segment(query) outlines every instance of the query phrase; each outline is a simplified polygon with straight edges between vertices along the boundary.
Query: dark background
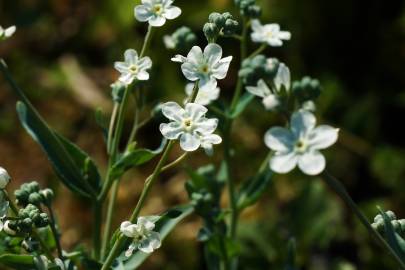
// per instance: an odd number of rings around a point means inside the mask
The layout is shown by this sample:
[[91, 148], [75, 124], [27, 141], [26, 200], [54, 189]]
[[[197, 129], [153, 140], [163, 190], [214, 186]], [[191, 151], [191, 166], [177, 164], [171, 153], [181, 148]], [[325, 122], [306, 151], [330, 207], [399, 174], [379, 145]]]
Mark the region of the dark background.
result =
[[[257, 2], [263, 6], [262, 22], [279, 22], [282, 28], [292, 32], [292, 39], [281, 48], [266, 49], [266, 55], [277, 57], [291, 68], [293, 80], [308, 75], [320, 79], [324, 91], [317, 102], [319, 121], [341, 128], [339, 144], [326, 151], [329, 170], [344, 183], [352, 196], [372, 221], [377, 211], [376, 204], [395, 211], [398, 217], [405, 218], [405, 195], [404, 190], [405, 158], [403, 134], [405, 98], [405, 1], [305, 0], [263, 0]], [[44, 1], [36, 0], [0, 1], [0, 24], [5, 27], [15, 23], [18, 29], [14, 37], [0, 44], [0, 56], [5, 58], [16, 79], [51, 126], [77, 143], [89, 152], [102, 167], [106, 167], [106, 158], [101, 133], [94, 120], [95, 107], [102, 107], [107, 114], [111, 108], [109, 85], [118, 77], [112, 63], [121, 59], [124, 51], [129, 47], [140, 49], [147, 25], [136, 22], [133, 16], [133, 8], [138, 1], [126, 0], [83, 1], [65, 0]], [[243, 214], [239, 234], [242, 240], [241, 257], [242, 269], [281, 269], [287, 253], [286, 242], [291, 236], [297, 239], [299, 265], [303, 269], [335, 269], [340, 270], [363, 269], [395, 269], [393, 261], [370, 237], [346, 207], [320, 179], [307, 177], [298, 172], [287, 175], [277, 176], [263, 199]], [[57, 190], [57, 211], [63, 230], [63, 246], [70, 250], [89, 236], [91, 220], [87, 205], [58, 183], [43, 153], [21, 127], [15, 112], [15, 97], [4, 80], [0, 77], [0, 165], [6, 168], [14, 178], [10, 188], [16, 188], [23, 182], [34, 179]], [[201, 29], [211, 11], [236, 13], [231, 0], [191, 1], [176, 0], [176, 5], [183, 9], [182, 16], [159, 29], [154, 37], [149, 53], [154, 63], [148, 95], [150, 109], [159, 102], [184, 99], [184, 81], [178, 65], [169, 61], [174, 52], [163, 48], [162, 37], [183, 25], [189, 26], [199, 35], [199, 46], [206, 46]], [[282, 123], [276, 115], [265, 113], [257, 100], [234, 126], [234, 138], [236, 147], [235, 166], [239, 182], [254, 173], [267, 151], [262, 141], [264, 132], [272, 125]], [[151, 257], [144, 269], [196, 269], [196, 265], [202, 265], [201, 246], [194, 240], [200, 224], [198, 218], [193, 217], [176, 230], [165, 243], [163, 248]], [[181, 169], [164, 175], [155, 189], [144, 211], [149, 214], [161, 211], [170, 205], [185, 201], [187, 196], [182, 186], [186, 177]], [[125, 218], [136, 201], [143, 177], [152, 169], [152, 164], [127, 175], [120, 190], [116, 224]], [[140, 132], [140, 141], [147, 146], [155, 146], [160, 139], [156, 123], [151, 123]], [[229, 99], [233, 91], [238, 66], [236, 57], [226, 80], [221, 81], [222, 98]], [[220, 40], [226, 55], [238, 55], [238, 45], [232, 40]], [[210, 160], [201, 154], [195, 154], [188, 161], [194, 166], [207, 164]], [[252, 52], [257, 45], [251, 44]]]

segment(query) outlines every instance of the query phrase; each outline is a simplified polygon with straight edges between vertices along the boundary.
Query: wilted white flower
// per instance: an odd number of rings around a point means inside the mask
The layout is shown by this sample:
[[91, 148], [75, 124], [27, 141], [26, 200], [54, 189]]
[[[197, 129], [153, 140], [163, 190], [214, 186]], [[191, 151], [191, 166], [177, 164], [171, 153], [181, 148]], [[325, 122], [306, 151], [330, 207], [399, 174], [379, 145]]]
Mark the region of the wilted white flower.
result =
[[291, 77], [289, 68], [283, 63], [280, 63], [278, 68], [277, 73], [274, 79], [274, 83], [278, 92], [282, 91], [281, 90], [281, 87], [284, 86], [285, 90], [288, 91], [290, 90], [291, 82]]
[[199, 80], [199, 85], [201, 86], [205, 84], [211, 80], [223, 79], [225, 78], [231, 62], [232, 60], [232, 56], [222, 58], [222, 49], [219, 45], [214, 43], [209, 43], [205, 48], [203, 53], [201, 48], [197, 46], [192, 47], [186, 58], [185, 56], [177, 55], [171, 59], [173, 61], [182, 63], [181, 68], [184, 75], [187, 79], [191, 81], [195, 81]]
[[[209, 82], [199, 88], [198, 91], [196, 98], [194, 102], [203, 105], [208, 105], [213, 101], [219, 98], [220, 93], [220, 89], [221, 88], [217, 87], [217, 82], [215, 81], [209, 81]], [[188, 97], [192, 95], [194, 87], [194, 83], [190, 83], [186, 85], [185, 91]]]
[[142, 5], [135, 6], [135, 16], [138, 21], [144, 22], [148, 21], [150, 25], [155, 27], [159, 27], [164, 25], [167, 19], [171, 20], [177, 18], [181, 13], [181, 9], [175, 6], [172, 6], [173, 0], [142, 0]]
[[135, 79], [140, 80], [149, 80], [149, 73], [146, 71], [152, 67], [152, 62], [149, 57], [145, 57], [139, 58], [137, 53], [134, 49], [129, 49], [124, 52], [125, 62], [115, 62], [114, 66], [116, 70], [118, 70], [121, 74], [118, 80], [127, 85], [131, 84]]
[[262, 102], [266, 109], [269, 110], [273, 110], [279, 106], [280, 104], [280, 100], [277, 96], [277, 95], [273, 94], [263, 79], [260, 79], [256, 87], [252, 86], [247, 86], [246, 88], [248, 92], [254, 95], [258, 96], [262, 98]]
[[218, 119], [213, 118], [209, 119], [204, 116], [208, 110], [207, 108], [199, 104], [193, 103], [187, 103], [184, 109], [175, 102], [167, 102], [162, 105], [162, 113], [173, 122], [167, 123], [162, 123], [160, 126], [160, 130], [164, 137], [170, 140], [180, 139], [180, 147], [186, 151], [195, 151], [200, 147], [205, 136], [210, 135], [214, 132], [218, 124]]
[[131, 222], [127, 221], [121, 223], [120, 230], [124, 235], [130, 238], [133, 238], [133, 241], [125, 253], [126, 256], [129, 257], [132, 255], [133, 251], [137, 249], [145, 253], [151, 253], [157, 249], [161, 246], [161, 242], [160, 233], [153, 231], [155, 224], [151, 221], [144, 217], [139, 217], [136, 224], [132, 224]]
[[253, 42], [263, 43], [267, 43], [269, 45], [274, 47], [278, 47], [283, 45], [283, 40], [290, 40], [291, 38], [291, 33], [287, 31], [281, 31], [280, 28], [279, 24], [270, 24], [262, 25], [259, 20], [253, 20], [252, 23], [252, 28], [253, 32], [251, 36]]
[[270, 168], [277, 173], [286, 173], [295, 168], [297, 164], [300, 169], [306, 174], [311, 175], [316, 175], [320, 173], [324, 170], [326, 161], [324, 157], [319, 150], [327, 148], [336, 142], [338, 137], [338, 129], [332, 127], [327, 125], [321, 125], [315, 128], [316, 122], [316, 117], [311, 113], [305, 110], [301, 110], [291, 115], [290, 129], [279, 127], [272, 128], [265, 133], [265, 142], [268, 147], [275, 152], [274, 156], [270, 159]]
[[0, 167], [0, 189], [4, 189], [7, 185], [11, 179], [10, 175], [8, 173], [4, 168]]
[[3, 40], [4, 40], [10, 37], [14, 34], [16, 30], [16, 26], [12, 26], [5, 29], [0, 26], [0, 41]]

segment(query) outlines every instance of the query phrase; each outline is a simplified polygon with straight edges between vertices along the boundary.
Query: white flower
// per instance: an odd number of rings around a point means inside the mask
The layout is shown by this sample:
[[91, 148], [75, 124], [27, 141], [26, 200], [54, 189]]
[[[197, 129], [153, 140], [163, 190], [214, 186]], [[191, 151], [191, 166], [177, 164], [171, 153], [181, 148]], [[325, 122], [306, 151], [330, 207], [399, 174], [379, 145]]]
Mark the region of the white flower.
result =
[[266, 109], [269, 110], [273, 110], [279, 106], [281, 102], [280, 101], [280, 100], [276, 95], [272, 93], [270, 89], [267, 85], [263, 79], [260, 79], [256, 87], [251, 86], [247, 86], [246, 88], [248, 92], [254, 95], [258, 96], [262, 98], [262, 102]]
[[12, 26], [5, 29], [0, 26], [0, 41], [3, 40], [4, 40], [10, 37], [14, 34], [16, 30], [16, 26]]
[[182, 63], [181, 68], [184, 75], [187, 79], [191, 81], [195, 81], [199, 80], [200, 87], [205, 84], [211, 80], [223, 79], [225, 78], [231, 62], [232, 60], [232, 56], [222, 58], [222, 49], [219, 45], [214, 43], [209, 43], [205, 48], [203, 53], [201, 48], [197, 46], [192, 47], [186, 58], [185, 56], [177, 55], [171, 59], [173, 61]]
[[8, 173], [4, 168], [0, 167], [0, 189], [4, 189], [7, 185], [11, 179], [11, 178]]
[[[221, 88], [217, 87], [217, 82], [215, 81], [209, 81], [209, 82], [199, 88], [198, 91], [195, 101], [195, 103], [197, 103], [203, 105], [208, 105], [213, 101], [219, 98], [220, 93], [220, 89]], [[194, 83], [190, 83], [186, 85], [185, 91], [188, 97], [189, 98], [192, 94], [194, 87]]]
[[325, 159], [319, 150], [327, 148], [336, 142], [338, 137], [338, 129], [332, 127], [327, 125], [322, 125], [315, 127], [316, 123], [316, 119], [313, 113], [303, 110], [294, 113], [291, 117], [290, 129], [279, 127], [272, 128], [265, 133], [265, 144], [272, 150], [276, 152], [270, 161], [270, 168], [277, 173], [286, 173], [295, 168], [297, 164], [300, 169], [305, 173], [309, 175], [316, 175], [322, 172], [325, 167]]
[[139, 217], [136, 224], [132, 224], [131, 222], [127, 221], [123, 222], [120, 227], [120, 231], [126, 236], [134, 239], [125, 254], [128, 258], [132, 255], [133, 251], [137, 249], [145, 253], [151, 253], [157, 249], [161, 246], [161, 242], [160, 233], [153, 231], [155, 224], [151, 221], [144, 217]]
[[164, 137], [170, 140], [180, 139], [180, 147], [185, 151], [195, 151], [201, 146], [204, 137], [213, 133], [217, 127], [219, 120], [214, 118], [210, 119], [204, 117], [208, 110], [206, 107], [196, 103], [190, 103], [186, 104], [184, 109], [175, 102], [167, 102], [162, 105], [162, 113], [173, 122], [167, 123], [162, 123], [160, 126], [160, 130]]
[[253, 20], [252, 23], [252, 28], [253, 32], [251, 36], [253, 42], [263, 43], [267, 43], [269, 45], [274, 47], [278, 47], [283, 45], [283, 40], [290, 40], [291, 38], [291, 33], [287, 31], [282, 31], [280, 30], [280, 26], [277, 24], [270, 24], [262, 25], [259, 20]]
[[281, 90], [281, 87], [284, 86], [285, 90], [288, 91], [290, 90], [291, 82], [291, 77], [289, 68], [283, 63], [280, 63], [278, 68], [277, 73], [274, 79], [274, 83], [278, 92], [282, 91]]
[[135, 6], [135, 16], [138, 21], [144, 22], [148, 21], [150, 25], [155, 27], [159, 27], [164, 25], [167, 19], [171, 20], [177, 18], [181, 13], [181, 9], [177, 7], [172, 6], [173, 0], [142, 0], [142, 5]]
[[175, 49], [176, 47], [176, 42], [174, 38], [170, 35], [165, 35], [164, 37], [163, 35], [163, 40], [164, 44], [167, 49]]
[[135, 79], [140, 80], [149, 80], [149, 73], [146, 71], [152, 67], [152, 62], [149, 57], [145, 57], [139, 58], [137, 53], [134, 49], [129, 49], [124, 52], [125, 62], [115, 62], [114, 66], [116, 70], [118, 70], [121, 74], [118, 80], [127, 85], [131, 84]]

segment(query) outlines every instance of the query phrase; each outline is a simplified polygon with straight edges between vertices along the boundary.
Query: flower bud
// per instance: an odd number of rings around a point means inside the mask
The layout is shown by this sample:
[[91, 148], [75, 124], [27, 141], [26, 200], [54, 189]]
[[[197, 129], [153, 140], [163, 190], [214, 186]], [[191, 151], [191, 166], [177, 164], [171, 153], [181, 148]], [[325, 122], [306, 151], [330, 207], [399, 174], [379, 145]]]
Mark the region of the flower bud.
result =
[[319, 81], [306, 76], [300, 81], [295, 81], [292, 86], [292, 91], [299, 101], [301, 103], [302, 103], [309, 100], [313, 100], [317, 98], [320, 95], [321, 91], [321, 87]]
[[32, 204], [37, 205], [41, 204], [43, 202], [43, 198], [39, 193], [35, 192], [29, 195], [28, 202]]
[[8, 220], [7, 220], [4, 225], [3, 230], [6, 233], [13, 236], [16, 235], [16, 230], [14, 229], [17, 229], [13, 226], [12, 222], [13, 223], [12, 221]]
[[168, 35], [164, 36], [164, 41], [166, 48], [171, 49], [173, 49], [181, 51], [187, 51], [197, 42], [197, 38], [190, 28], [183, 26], [176, 30], [172, 35]]
[[390, 210], [386, 211], [386, 214], [391, 221], [396, 220], [397, 218], [394, 212]]
[[230, 36], [236, 34], [238, 30], [239, 25], [238, 22], [232, 19], [227, 19], [224, 25], [223, 30], [223, 34], [226, 36]]
[[114, 102], [119, 103], [121, 103], [122, 100], [125, 92], [126, 86], [126, 85], [119, 81], [114, 82], [116, 83], [111, 84], [112, 91], [111, 94]]
[[205, 35], [208, 41], [210, 41], [214, 40], [218, 37], [220, 29], [215, 25], [217, 24], [211, 23], [206, 23], [203, 28], [204, 35]]
[[4, 168], [0, 167], [0, 189], [5, 189], [8, 183], [10, 182], [11, 178], [8, 173]]
[[52, 190], [48, 188], [47, 189], [41, 190], [40, 193], [43, 198], [43, 202], [47, 204], [50, 204], [52, 201], [54, 197], [54, 194]]
[[209, 22], [214, 24], [219, 27], [223, 27], [224, 23], [225, 25], [225, 20], [226, 20], [220, 13], [214, 12], [209, 15]]

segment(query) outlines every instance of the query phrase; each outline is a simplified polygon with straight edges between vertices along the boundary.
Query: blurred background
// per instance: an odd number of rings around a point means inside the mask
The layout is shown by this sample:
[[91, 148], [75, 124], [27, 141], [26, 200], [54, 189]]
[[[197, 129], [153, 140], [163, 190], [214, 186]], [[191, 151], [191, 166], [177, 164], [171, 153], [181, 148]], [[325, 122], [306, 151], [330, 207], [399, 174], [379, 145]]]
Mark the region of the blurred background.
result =
[[[370, 220], [377, 214], [376, 205], [393, 210], [398, 217], [405, 218], [405, 142], [402, 129], [405, 112], [405, 1], [305, 0], [257, 0], [263, 8], [262, 22], [279, 22], [282, 28], [292, 32], [292, 40], [282, 47], [266, 49], [266, 55], [278, 58], [289, 66], [295, 81], [308, 74], [322, 81], [323, 92], [317, 103], [320, 121], [342, 128], [339, 144], [326, 151], [329, 169], [342, 182]], [[111, 110], [110, 85], [119, 76], [113, 68], [113, 62], [123, 58], [123, 52], [128, 48], [140, 49], [147, 25], [136, 22], [132, 10], [139, 1], [129, 0], [20, 0], [16, 1], [0, 0], [0, 24], [4, 27], [15, 24], [18, 29], [14, 37], [0, 44], [0, 57], [5, 58], [15, 78], [36, 107], [52, 127], [75, 142], [92, 155], [102, 169], [106, 167], [106, 155], [101, 131], [95, 122], [94, 112], [99, 106], [108, 115]], [[312, 270], [395, 269], [394, 261], [374, 242], [349, 210], [320, 179], [307, 177], [297, 171], [287, 176], [276, 176], [266, 195], [260, 202], [243, 213], [238, 233], [243, 243], [241, 250], [241, 269], [282, 269], [287, 255], [287, 239], [296, 238], [299, 267]], [[13, 177], [10, 190], [29, 180], [38, 180], [42, 185], [54, 188], [57, 194], [56, 211], [61, 225], [63, 247], [68, 250], [89, 241], [91, 218], [87, 202], [73, 195], [58, 182], [43, 152], [21, 127], [15, 112], [16, 98], [0, 76], [0, 165], [6, 168]], [[168, 23], [156, 32], [149, 53], [154, 63], [151, 79], [146, 90], [149, 109], [159, 102], [183, 99], [185, 81], [178, 65], [169, 61], [176, 52], [164, 49], [162, 37], [187, 24], [198, 36], [200, 46], [206, 46], [201, 29], [211, 11], [228, 11], [237, 16], [232, 0], [207, 0], [195, 1], [177, 0], [175, 4], [184, 11], [181, 17]], [[277, 115], [265, 112], [257, 99], [234, 125], [236, 181], [242, 181], [253, 174], [268, 151], [263, 143], [263, 134], [270, 127], [283, 121]], [[142, 269], [205, 269], [201, 246], [195, 239], [201, 223], [194, 215], [174, 231], [159, 250], [150, 257]], [[171, 206], [188, 200], [183, 184], [187, 177], [180, 168], [163, 175], [148, 201], [144, 214], [156, 214]], [[121, 186], [115, 221], [115, 227], [128, 216], [139, 195], [143, 180], [153, 168], [154, 162], [127, 174]], [[158, 122], [151, 122], [140, 131], [139, 140], [143, 146], [155, 148], [159, 143]], [[238, 59], [234, 59], [227, 79], [220, 82], [222, 98], [229, 99], [232, 94], [238, 67]], [[192, 155], [186, 163], [195, 168], [220, 159], [220, 150], [217, 155], [210, 159], [201, 153]], [[227, 55], [238, 55], [238, 47], [233, 40], [219, 40]], [[132, 122], [128, 114], [128, 130]]]

